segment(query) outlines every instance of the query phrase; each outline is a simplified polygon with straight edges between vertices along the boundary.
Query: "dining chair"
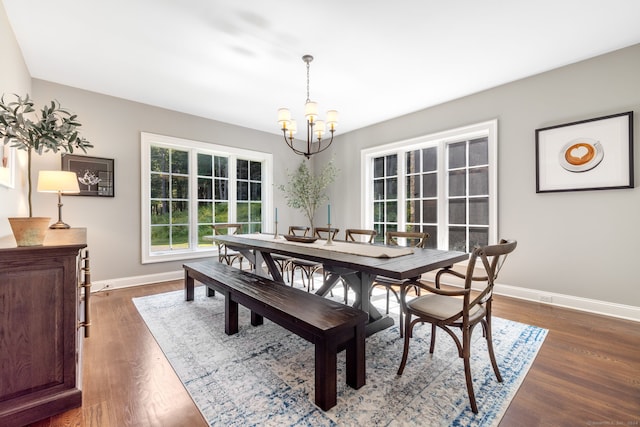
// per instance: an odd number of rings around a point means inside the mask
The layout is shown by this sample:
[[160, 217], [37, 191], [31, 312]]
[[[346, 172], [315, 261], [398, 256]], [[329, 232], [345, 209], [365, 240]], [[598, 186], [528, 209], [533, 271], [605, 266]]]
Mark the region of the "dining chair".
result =
[[[471, 335], [474, 328], [479, 322], [482, 326], [483, 335], [486, 339], [490, 360], [498, 382], [503, 381], [496, 361], [492, 342], [491, 311], [493, 288], [499, 272], [509, 254], [515, 250], [518, 243], [514, 240], [501, 240], [499, 244], [474, 247], [468, 262], [465, 274], [454, 271], [449, 267], [438, 271], [435, 278], [435, 287], [420, 280], [404, 283], [401, 288], [401, 306], [406, 318], [403, 355], [397, 374], [402, 376], [407, 360], [409, 346], [414, 326], [419, 323], [431, 323], [431, 339], [429, 352], [433, 354], [436, 337], [436, 329], [440, 328], [452, 337], [458, 350], [459, 357], [463, 358], [466, 384], [472, 411], [478, 413], [477, 405], [474, 392], [470, 365]], [[464, 280], [464, 289], [446, 290], [441, 288], [441, 278], [446, 275], [451, 275]], [[412, 286], [418, 286], [427, 293], [407, 301], [407, 289]], [[475, 270], [479, 259], [485, 275], [478, 275]], [[462, 339], [451, 329], [458, 328], [462, 330]]]
[[[425, 232], [415, 232], [389, 231], [386, 234], [386, 243], [389, 245], [422, 248], [426, 247], [426, 244], [429, 234]], [[394, 295], [399, 305], [400, 303], [400, 297], [399, 293], [400, 287], [405, 281], [382, 276], [377, 276], [371, 287], [370, 294], [375, 287], [383, 287], [386, 291], [386, 314], [389, 315], [390, 303], [390, 292]], [[399, 316], [399, 327], [400, 337], [403, 337], [403, 314], [400, 309]], [[415, 287], [416, 293], [419, 293], [419, 288]]]
[[[306, 276], [307, 282], [306, 287], [308, 292], [315, 289], [314, 278], [314, 274], [322, 269], [322, 263], [301, 259], [295, 258], [290, 261], [291, 275], [291, 281], [292, 287], [296, 269], [300, 271], [303, 285], [304, 285]], [[332, 240], [340, 230], [338, 228], [318, 227], [313, 228], [313, 236], [322, 239], [328, 239], [329, 233], [331, 233]], [[323, 280], [324, 278], [324, 272], [323, 274]], [[331, 294], [333, 296], [332, 291]]]
[[[280, 271], [283, 278], [286, 277], [287, 280], [289, 280], [289, 272], [291, 268], [291, 262], [294, 258], [290, 256], [278, 254], [275, 253], [271, 255], [273, 260], [275, 261]], [[299, 236], [307, 236], [308, 232], [310, 231], [310, 227], [304, 226], [289, 226], [288, 231], [288, 235]]]
[[[244, 258], [241, 253], [227, 248], [224, 244], [217, 243], [218, 251], [218, 261], [231, 265], [237, 260], [241, 270]], [[213, 234], [212, 238], [215, 239], [214, 235], [225, 235], [238, 234], [242, 229], [242, 224], [232, 223], [219, 223], [219, 224], [212, 224]]]

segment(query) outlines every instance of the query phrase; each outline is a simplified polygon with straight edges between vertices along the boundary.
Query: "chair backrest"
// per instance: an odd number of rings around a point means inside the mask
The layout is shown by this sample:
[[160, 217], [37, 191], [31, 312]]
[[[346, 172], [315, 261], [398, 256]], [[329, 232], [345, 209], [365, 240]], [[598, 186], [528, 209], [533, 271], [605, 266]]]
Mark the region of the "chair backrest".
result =
[[310, 227], [306, 226], [290, 226], [289, 229], [289, 235], [300, 236], [306, 236], [310, 229]]
[[[486, 282], [485, 288], [478, 293], [470, 304], [472, 306], [478, 303], [483, 303], [491, 299], [494, 283], [502, 266], [506, 259], [507, 255], [514, 251], [517, 245], [517, 241], [501, 239], [499, 243], [494, 245], [480, 246], [474, 247], [468, 262], [465, 278], [465, 289], [471, 289], [472, 283], [481, 281]], [[475, 275], [475, 265], [479, 259], [486, 272], [486, 276], [479, 276]], [[469, 293], [465, 297], [465, 305], [469, 305]]]
[[214, 235], [234, 234], [238, 234], [242, 229], [242, 224], [230, 223], [221, 223], [212, 225]]
[[335, 239], [336, 235], [339, 231], [339, 229], [337, 228], [319, 227], [315, 227], [314, 230], [314, 237], [316, 237], [322, 239], [328, 239], [329, 235], [330, 231], [332, 239]]
[[[377, 235], [377, 231], [372, 229], [345, 229], [345, 240], [348, 241], [360, 242], [365, 241], [368, 243], [373, 243], [376, 235]], [[361, 237], [367, 237], [366, 240]]]
[[389, 245], [399, 245], [398, 239], [404, 239], [405, 243], [404, 246], [421, 248], [425, 248], [426, 244], [429, 234], [421, 232], [413, 232], [391, 231], [386, 232], [386, 243]]

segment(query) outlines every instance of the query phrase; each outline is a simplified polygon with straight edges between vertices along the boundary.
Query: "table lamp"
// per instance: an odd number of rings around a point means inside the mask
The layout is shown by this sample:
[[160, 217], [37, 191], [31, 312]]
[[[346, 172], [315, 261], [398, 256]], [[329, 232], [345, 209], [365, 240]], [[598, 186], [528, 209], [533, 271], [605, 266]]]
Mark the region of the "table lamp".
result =
[[60, 171], [39, 171], [37, 191], [40, 192], [54, 192], [58, 194], [58, 221], [50, 226], [51, 229], [67, 229], [71, 227], [62, 221], [62, 206], [61, 197], [62, 193], [79, 193], [80, 191], [76, 173], [74, 172]]

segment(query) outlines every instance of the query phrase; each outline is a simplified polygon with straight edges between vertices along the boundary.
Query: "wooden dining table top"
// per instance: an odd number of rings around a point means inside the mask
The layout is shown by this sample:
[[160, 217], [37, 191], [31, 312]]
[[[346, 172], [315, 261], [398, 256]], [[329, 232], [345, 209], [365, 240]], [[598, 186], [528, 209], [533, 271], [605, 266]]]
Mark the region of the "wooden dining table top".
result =
[[[419, 276], [423, 273], [448, 266], [468, 259], [469, 255], [463, 252], [424, 248], [414, 248], [401, 256], [385, 257], [367, 256], [344, 252], [326, 244], [325, 240], [319, 240], [312, 244], [293, 244], [281, 238], [275, 239], [273, 235], [263, 234], [247, 234], [243, 235], [214, 235], [215, 240], [234, 249], [253, 249], [265, 253], [274, 253], [319, 262], [330, 266], [382, 276], [400, 280], [412, 278]], [[346, 245], [371, 245], [367, 243], [336, 241], [335, 244]], [[381, 248], [390, 249], [399, 248], [394, 246], [380, 245]]]

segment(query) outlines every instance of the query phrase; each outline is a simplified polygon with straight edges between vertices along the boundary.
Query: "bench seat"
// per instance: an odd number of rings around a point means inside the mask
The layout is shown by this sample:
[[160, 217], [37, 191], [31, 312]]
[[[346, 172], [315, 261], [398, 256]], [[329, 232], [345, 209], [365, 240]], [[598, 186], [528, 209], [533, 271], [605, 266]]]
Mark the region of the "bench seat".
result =
[[194, 280], [206, 285], [207, 295], [212, 296], [217, 291], [225, 296], [225, 333], [229, 335], [238, 333], [238, 303], [251, 311], [251, 324], [255, 326], [262, 324], [265, 317], [315, 345], [315, 402], [322, 410], [328, 410], [336, 404], [336, 383], [337, 354], [341, 349], [346, 348], [346, 383], [357, 390], [365, 384], [365, 324], [368, 317], [365, 312], [319, 296], [281, 284], [270, 279], [240, 270], [218, 262], [206, 261], [184, 263], [185, 277], [185, 301], [194, 300]]

